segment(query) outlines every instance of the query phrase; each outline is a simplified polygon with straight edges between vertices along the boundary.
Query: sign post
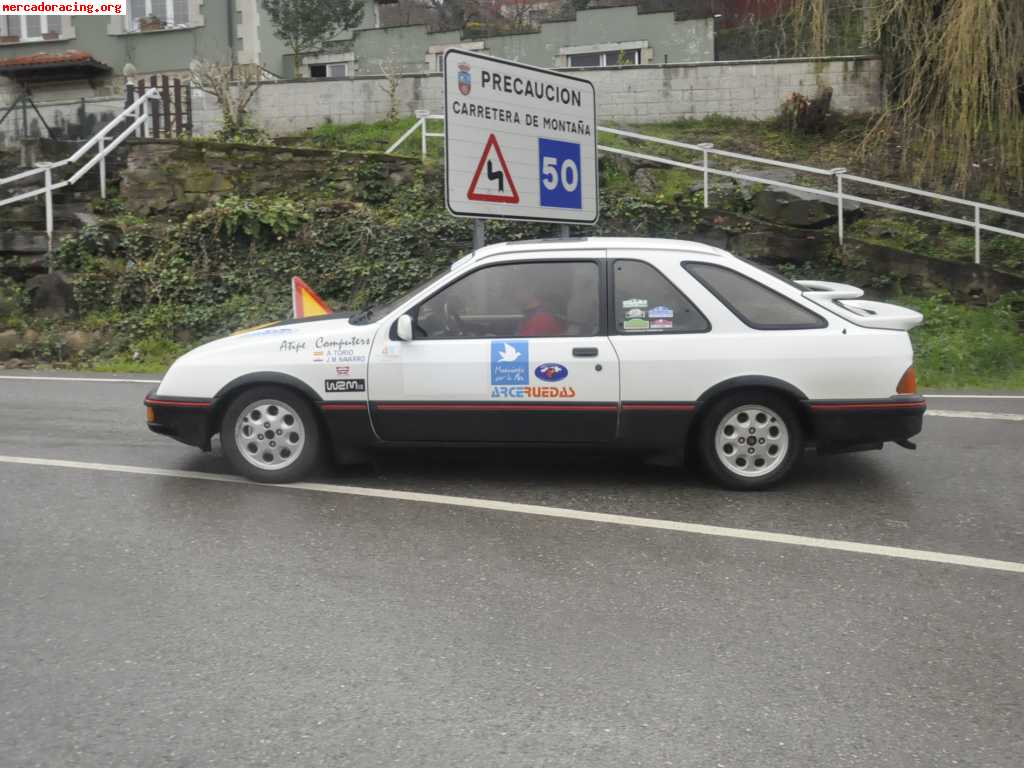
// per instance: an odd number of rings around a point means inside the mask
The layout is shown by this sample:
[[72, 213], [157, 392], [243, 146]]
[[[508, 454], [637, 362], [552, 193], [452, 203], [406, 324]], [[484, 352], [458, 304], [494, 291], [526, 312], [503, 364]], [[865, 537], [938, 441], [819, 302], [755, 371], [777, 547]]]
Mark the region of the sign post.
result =
[[453, 48], [444, 57], [446, 206], [453, 215], [480, 219], [480, 227], [474, 226], [474, 247], [478, 236], [482, 242], [482, 219], [499, 218], [562, 223], [561, 234], [567, 236], [568, 223], [595, 224], [599, 210], [595, 89], [592, 83], [580, 78]]

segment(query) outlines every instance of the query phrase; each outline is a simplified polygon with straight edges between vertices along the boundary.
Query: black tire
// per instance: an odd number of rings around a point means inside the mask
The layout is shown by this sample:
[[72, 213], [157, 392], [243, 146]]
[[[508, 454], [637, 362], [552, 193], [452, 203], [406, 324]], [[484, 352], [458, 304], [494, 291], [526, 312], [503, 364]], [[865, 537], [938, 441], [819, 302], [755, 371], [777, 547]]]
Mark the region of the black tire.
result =
[[[288, 483], [300, 480], [309, 474], [318, 463], [321, 439], [321, 430], [313, 408], [304, 397], [287, 388], [273, 385], [260, 385], [245, 390], [234, 398], [224, 412], [220, 427], [222, 451], [235, 472], [255, 481], [265, 483]], [[265, 401], [275, 401], [267, 407], [267, 414], [262, 414], [258, 407], [246, 416], [246, 422], [251, 422], [253, 412], [275, 421], [263, 422], [274, 427], [273, 435], [256, 433], [244, 446], [240, 446], [236, 437], [236, 426], [243, 428], [250, 425], [246, 423], [238, 425], [243, 413]], [[252, 461], [241, 452], [256, 445], [257, 451], [251, 451]], [[288, 444], [291, 437], [301, 435], [293, 444]], [[273, 460], [262, 460], [269, 455]], [[289, 415], [293, 421], [287, 423]], [[297, 451], [291, 448], [297, 444]]]
[[[701, 420], [698, 449], [703, 466], [713, 480], [724, 487], [736, 490], [761, 490], [781, 482], [794, 468], [803, 451], [804, 441], [803, 429], [790, 402], [784, 397], [768, 391], [739, 391], [725, 395], [711, 404]], [[738, 420], [744, 416], [748, 417], [741, 424]], [[768, 434], [774, 426], [776, 435]], [[755, 461], [761, 461], [763, 466], [755, 466]], [[747, 440], [755, 440], [748, 446]], [[760, 421], [762, 414], [766, 421]], [[774, 448], [776, 453], [768, 454]]]

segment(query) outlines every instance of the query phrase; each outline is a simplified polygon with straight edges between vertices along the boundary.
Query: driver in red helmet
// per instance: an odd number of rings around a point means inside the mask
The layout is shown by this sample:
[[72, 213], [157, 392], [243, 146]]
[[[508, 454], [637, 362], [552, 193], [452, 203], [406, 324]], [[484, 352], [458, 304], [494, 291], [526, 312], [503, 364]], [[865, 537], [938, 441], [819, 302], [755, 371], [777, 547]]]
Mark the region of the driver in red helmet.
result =
[[552, 298], [536, 293], [531, 293], [524, 302], [523, 315], [517, 330], [517, 336], [530, 337], [559, 336], [565, 334], [565, 323], [554, 314]]

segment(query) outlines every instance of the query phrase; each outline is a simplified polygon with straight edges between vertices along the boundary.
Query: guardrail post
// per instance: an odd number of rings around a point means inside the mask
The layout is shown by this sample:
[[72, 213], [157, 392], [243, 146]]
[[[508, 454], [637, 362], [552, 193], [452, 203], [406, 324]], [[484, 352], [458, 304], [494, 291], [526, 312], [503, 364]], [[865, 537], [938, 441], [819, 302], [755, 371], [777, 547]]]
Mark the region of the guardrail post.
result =
[[415, 110], [414, 114], [419, 118], [420, 135], [421, 143], [421, 158], [425, 158], [427, 153], [427, 118], [430, 114], [428, 110]]
[[713, 149], [714, 144], [710, 143], [702, 143], [698, 145], [702, 150], [703, 166], [703, 206], [705, 209], [709, 208], [709, 154], [708, 150]]
[[47, 268], [50, 274], [53, 270], [52, 262], [53, 240], [53, 210], [52, 187], [52, 173], [51, 169], [48, 165], [44, 171], [45, 197], [45, 209], [47, 240]]
[[106, 199], [106, 173], [105, 160], [106, 154], [104, 150], [105, 147], [106, 137], [101, 135], [98, 142], [98, 153], [100, 157], [99, 166], [99, 173], [100, 191], [101, 199]]
[[147, 92], [147, 96], [143, 103], [143, 110], [144, 120], [141, 127], [142, 131], [140, 138], [145, 138], [147, 130], [151, 122], [151, 101]]
[[974, 263], [979, 265], [981, 262], [981, 216], [980, 207], [975, 203], [974, 208], [975, 250]]
[[847, 172], [847, 168], [835, 168], [830, 172], [836, 177], [837, 191], [838, 223], [838, 239], [841, 246], [844, 244], [845, 232], [845, 214], [843, 180], [843, 175]]

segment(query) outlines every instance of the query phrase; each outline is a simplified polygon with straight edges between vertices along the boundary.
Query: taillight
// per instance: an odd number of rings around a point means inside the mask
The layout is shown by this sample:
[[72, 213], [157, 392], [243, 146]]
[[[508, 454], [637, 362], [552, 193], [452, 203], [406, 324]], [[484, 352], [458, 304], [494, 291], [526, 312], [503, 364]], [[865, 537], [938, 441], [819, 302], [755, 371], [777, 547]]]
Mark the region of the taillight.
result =
[[156, 421], [154, 409], [150, 406], [146, 406], [146, 420], [148, 423], [152, 423]]
[[916, 374], [913, 366], [910, 366], [903, 375], [897, 385], [897, 394], [917, 394], [917, 389]]

